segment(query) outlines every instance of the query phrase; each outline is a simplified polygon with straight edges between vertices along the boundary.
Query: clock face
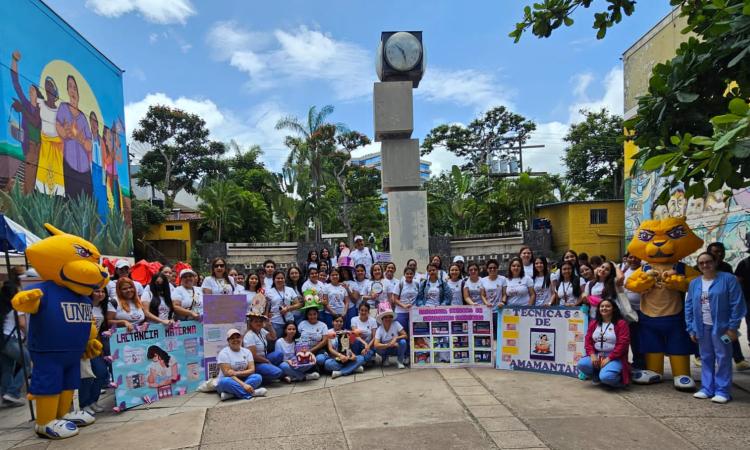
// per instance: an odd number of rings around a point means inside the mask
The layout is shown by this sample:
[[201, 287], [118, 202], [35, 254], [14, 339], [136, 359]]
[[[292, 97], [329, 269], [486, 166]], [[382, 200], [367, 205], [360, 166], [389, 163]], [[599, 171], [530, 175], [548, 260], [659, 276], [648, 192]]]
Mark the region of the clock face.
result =
[[408, 71], [414, 68], [419, 61], [422, 51], [422, 46], [418, 39], [410, 33], [404, 32], [397, 32], [389, 37], [385, 44], [385, 58], [390, 66], [399, 71]]

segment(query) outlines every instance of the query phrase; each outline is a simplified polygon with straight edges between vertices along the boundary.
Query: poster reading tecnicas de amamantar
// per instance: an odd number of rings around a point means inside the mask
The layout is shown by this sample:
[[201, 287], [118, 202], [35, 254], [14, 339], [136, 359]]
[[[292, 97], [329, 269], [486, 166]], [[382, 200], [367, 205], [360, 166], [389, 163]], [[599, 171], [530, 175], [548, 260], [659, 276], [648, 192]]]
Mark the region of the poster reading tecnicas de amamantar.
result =
[[124, 328], [120, 328], [110, 338], [110, 349], [113, 360], [113, 375], [117, 387], [115, 393], [117, 407], [121, 410], [175, 396], [184, 395], [195, 390], [204, 379], [203, 362], [202, 323], [193, 321], [183, 321], [170, 328], [160, 324], [151, 324], [146, 328], [129, 332]]

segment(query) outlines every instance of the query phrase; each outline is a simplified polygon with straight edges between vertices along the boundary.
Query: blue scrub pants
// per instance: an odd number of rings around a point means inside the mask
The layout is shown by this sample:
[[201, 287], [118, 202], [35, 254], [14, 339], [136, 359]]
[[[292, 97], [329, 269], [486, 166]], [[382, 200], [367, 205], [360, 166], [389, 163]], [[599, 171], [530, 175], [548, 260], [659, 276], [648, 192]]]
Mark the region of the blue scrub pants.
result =
[[722, 342], [719, 335], [715, 335], [712, 330], [712, 326], [703, 324], [703, 335], [699, 339], [699, 346], [702, 365], [701, 372], [701, 390], [705, 392], [709, 397], [716, 395], [720, 395], [728, 399], [732, 398], [730, 395], [732, 380], [732, 345]]
[[[232, 395], [235, 397], [243, 399], [249, 399], [253, 397], [253, 395], [245, 391], [239, 383], [230, 377], [223, 377], [217, 384], [216, 389], [218, 393], [227, 393]], [[262, 376], [256, 373], [250, 375], [244, 379], [244, 383], [251, 385], [254, 389], [258, 389], [261, 385], [263, 381]]]

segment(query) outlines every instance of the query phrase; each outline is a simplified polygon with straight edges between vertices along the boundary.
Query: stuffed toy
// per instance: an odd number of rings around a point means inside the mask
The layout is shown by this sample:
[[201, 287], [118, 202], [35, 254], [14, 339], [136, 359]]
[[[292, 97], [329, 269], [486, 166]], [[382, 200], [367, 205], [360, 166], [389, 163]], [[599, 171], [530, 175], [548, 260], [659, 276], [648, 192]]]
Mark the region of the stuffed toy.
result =
[[695, 390], [695, 383], [690, 374], [690, 355], [694, 353], [695, 348], [686, 330], [684, 314], [684, 296], [690, 281], [700, 275], [697, 271], [680, 261], [702, 247], [704, 241], [694, 234], [683, 217], [644, 221], [637, 230], [627, 249], [629, 253], [641, 259], [645, 264], [631, 275], [625, 283], [627, 289], [641, 294], [639, 325], [641, 347], [646, 359], [646, 370], [638, 371], [634, 374], [633, 382], [639, 384], [649, 384], [661, 382], [664, 371], [664, 355], [669, 355], [675, 389], [684, 390]]
[[53, 439], [62, 439], [78, 435], [78, 427], [93, 423], [94, 417], [83, 411], [70, 412], [74, 390], [80, 386], [80, 358], [89, 359], [101, 353], [102, 344], [97, 338], [97, 330], [93, 320], [90, 296], [93, 290], [105, 286], [109, 278], [106, 269], [99, 264], [100, 254], [95, 246], [82, 238], [62, 232], [48, 224], [44, 225], [51, 236], [28, 247], [26, 255], [30, 263], [45, 281], [31, 285], [12, 299], [13, 308], [29, 315], [28, 347], [34, 368], [29, 389], [29, 399], [36, 400], [37, 414], [35, 430], [38, 435]]

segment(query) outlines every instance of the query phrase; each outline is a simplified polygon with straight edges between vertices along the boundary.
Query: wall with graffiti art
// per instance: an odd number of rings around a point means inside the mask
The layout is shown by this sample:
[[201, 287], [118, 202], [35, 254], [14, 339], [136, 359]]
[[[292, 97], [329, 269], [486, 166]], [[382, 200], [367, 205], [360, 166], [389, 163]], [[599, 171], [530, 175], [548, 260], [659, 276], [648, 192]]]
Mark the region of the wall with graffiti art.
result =
[[0, 114], [4, 120], [0, 130], [0, 209], [11, 218], [39, 236], [44, 236], [43, 223], [48, 222], [67, 232], [81, 236], [95, 244], [104, 255], [132, 256], [132, 231], [130, 211], [130, 184], [125, 137], [122, 80], [122, 71], [40, 0], [0, 1]]

